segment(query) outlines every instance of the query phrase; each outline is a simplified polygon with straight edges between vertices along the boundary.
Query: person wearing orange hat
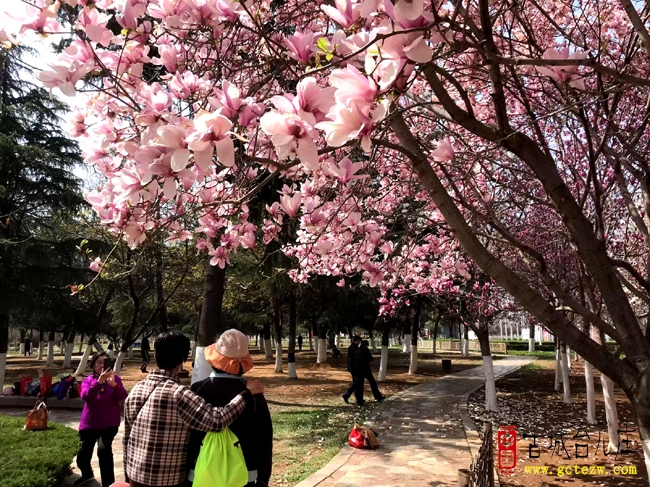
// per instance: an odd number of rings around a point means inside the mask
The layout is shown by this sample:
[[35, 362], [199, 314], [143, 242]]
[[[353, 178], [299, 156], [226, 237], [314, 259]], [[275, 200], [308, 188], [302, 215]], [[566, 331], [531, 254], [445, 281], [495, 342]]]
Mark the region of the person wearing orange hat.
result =
[[[214, 368], [209, 378], [192, 385], [191, 390], [215, 407], [224, 405], [246, 388], [246, 381], [242, 376], [254, 366], [249, 350], [249, 340], [245, 334], [234, 328], [224, 332], [214, 344], [207, 347], [204, 352], [206, 361]], [[254, 394], [255, 408], [249, 408], [228, 427], [239, 439], [249, 475], [249, 482], [246, 487], [261, 486], [268, 486], [272, 468], [273, 428], [268, 406], [263, 394]], [[200, 431], [192, 431], [188, 451], [188, 480], [192, 482], [194, 469], [205, 434]]]

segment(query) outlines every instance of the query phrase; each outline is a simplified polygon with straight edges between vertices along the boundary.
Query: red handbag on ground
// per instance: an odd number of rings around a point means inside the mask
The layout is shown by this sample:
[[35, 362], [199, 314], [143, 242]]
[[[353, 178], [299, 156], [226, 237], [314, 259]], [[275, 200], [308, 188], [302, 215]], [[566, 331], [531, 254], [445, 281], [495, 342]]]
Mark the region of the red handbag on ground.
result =
[[48, 421], [49, 412], [45, 403], [40, 401], [39, 401], [32, 411], [30, 411], [27, 415], [25, 426], [25, 430], [32, 431], [46, 430]]
[[362, 449], [364, 448], [364, 437], [361, 431], [356, 426], [352, 428], [349, 437], [349, 445], [355, 448]]

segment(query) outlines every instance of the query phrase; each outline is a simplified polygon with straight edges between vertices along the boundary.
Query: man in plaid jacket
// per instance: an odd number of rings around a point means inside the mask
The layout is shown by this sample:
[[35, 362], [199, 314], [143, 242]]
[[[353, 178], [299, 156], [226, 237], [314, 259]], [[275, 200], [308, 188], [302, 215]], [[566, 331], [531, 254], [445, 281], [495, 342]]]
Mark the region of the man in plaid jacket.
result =
[[205, 431], [220, 431], [229, 425], [249, 406], [254, 407], [253, 394], [263, 393], [264, 388], [258, 380], [249, 380], [246, 389], [223, 408], [211, 406], [185, 386], [181, 385], [177, 375], [183, 363], [189, 355], [190, 345], [189, 339], [179, 331], [163, 332], [155, 341], [155, 358], [158, 368], [149, 373], [148, 377], [133, 388], [125, 403], [124, 464], [126, 477], [131, 487], [173, 487], [182, 486], [186, 475], [186, 460], [190, 429]]

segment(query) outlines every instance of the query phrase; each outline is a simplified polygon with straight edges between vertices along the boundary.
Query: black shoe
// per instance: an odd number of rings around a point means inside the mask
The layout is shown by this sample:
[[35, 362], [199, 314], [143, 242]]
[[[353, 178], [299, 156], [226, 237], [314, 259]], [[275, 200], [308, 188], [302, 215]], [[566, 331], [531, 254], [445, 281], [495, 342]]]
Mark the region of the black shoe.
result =
[[361, 407], [365, 405], [365, 401], [360, 401], [362, 402], [357, 402], [357, 405]]
[[342, 394], [341, 396], [346, 404], [349, 404], [349, 396], [345, 394]]
[[149, 372], [145, 369], [142, 369], [141, 367], [141, 372], [143, 373], [147, 373]]
[[90, 475], [92, 476], [83, 476], [76, 480], [73, 484], [74, 486], [78, 486], [86, 483], [92, 480], [95, 480], [94, 475]]
[[381, 397], [376, 399], [376, 401], [380, 403], [384, 401], [385, 401], [386, 397], [387, 396], [381, 396]]

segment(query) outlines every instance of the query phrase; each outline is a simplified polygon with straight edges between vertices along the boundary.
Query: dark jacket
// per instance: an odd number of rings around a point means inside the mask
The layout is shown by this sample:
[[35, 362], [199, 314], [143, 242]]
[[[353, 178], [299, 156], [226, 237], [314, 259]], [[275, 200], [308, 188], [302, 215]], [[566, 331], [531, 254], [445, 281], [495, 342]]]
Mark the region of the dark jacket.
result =
[[353, 369], [352, 364], [354, 352], [359, 348], [358, 345], [353, 342], [348, 348], [347, 351], [347, 371], [351, 373], [353, 372]]
[[[253, 396], [255, 400], [255, 409], [248, 408], [228, 427], [237, 436], [241, 444], [248, 471], [258, 470], [258, 479], [268, 485], [272, 469], [273, 429], [269, 409], [263, 394]], [[222, 407], [229, 403], [235, 396], [246, 389], [246, 380], [240, 377], [222, 373], [217, 377], [212, 377], [196, 383], [191, 386], [191, 390], [204, 399], [213, 406]], [[188, 471], [194, 468], [205, 433], [192, 430], [188, 450]]]
[[374, 359], [371, 352], [367, 347], [363, 346], [359, 346], [352, 355], [352, 373], [355, 375], [364, 375], [370, 372], [370, 364]]

